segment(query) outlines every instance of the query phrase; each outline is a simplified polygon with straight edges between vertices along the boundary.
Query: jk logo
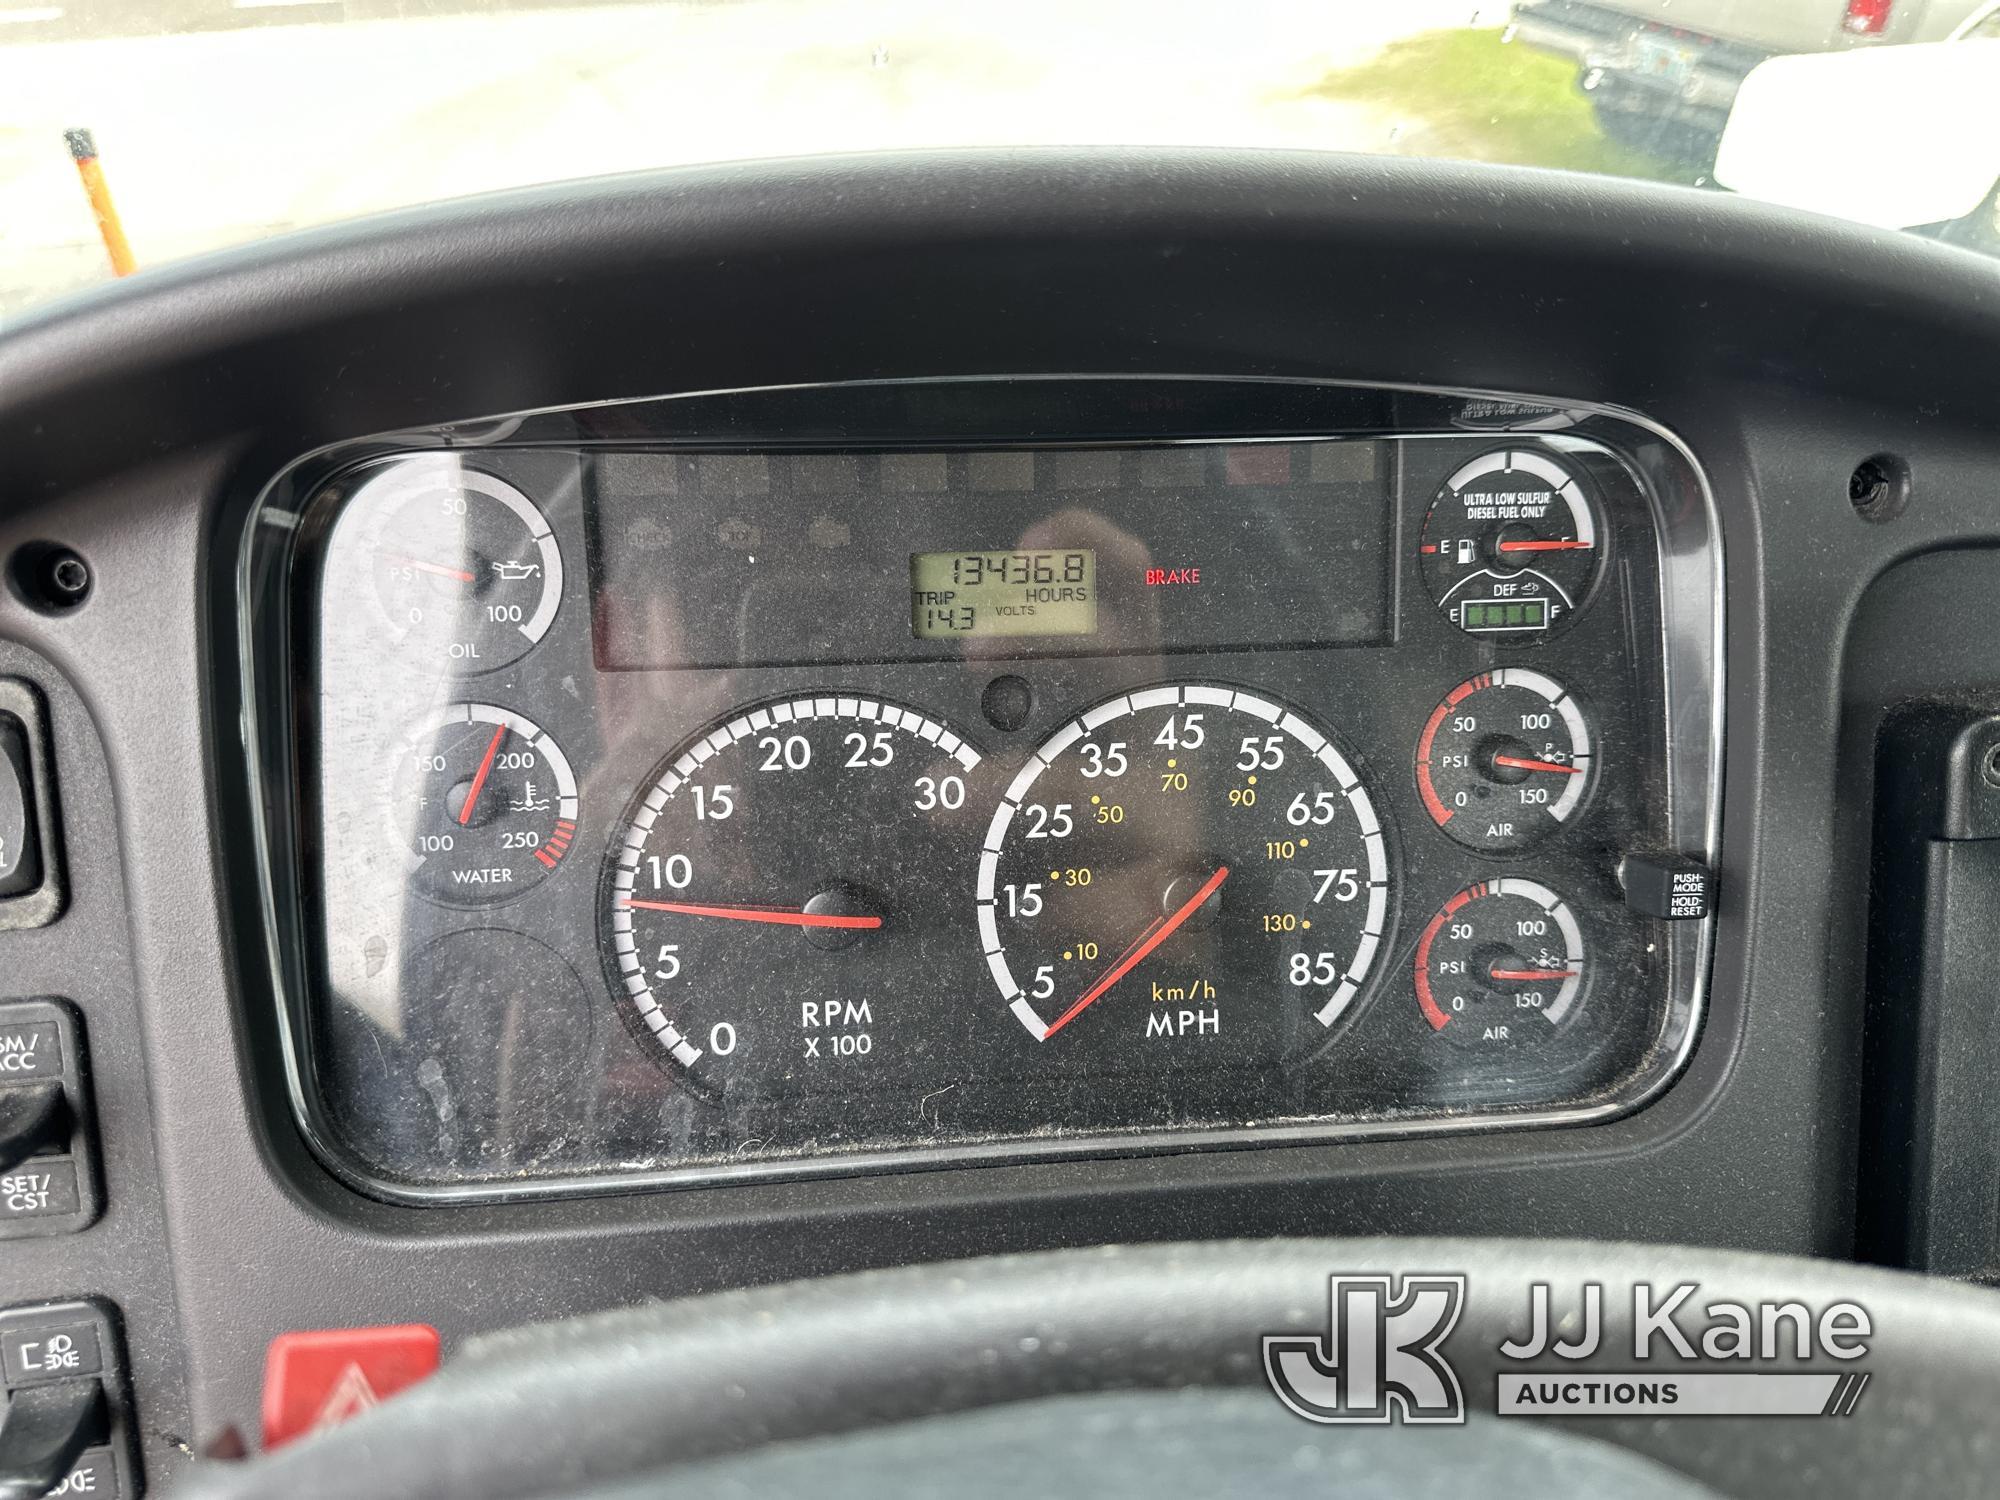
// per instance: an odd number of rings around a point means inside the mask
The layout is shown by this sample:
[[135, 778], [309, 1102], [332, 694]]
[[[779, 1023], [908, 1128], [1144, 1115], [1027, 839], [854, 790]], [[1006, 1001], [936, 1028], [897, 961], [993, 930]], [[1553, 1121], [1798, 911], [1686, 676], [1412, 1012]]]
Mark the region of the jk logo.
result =
[[1464, 1307], [1465, 1276], [1415, 1275], [1403, 1277], [1399, 1296], [1390, 1275], [1331, 1276], [1330, 1321], [1325, 1336], [1266, 1335], [1263, 1342], [1265, 1372], [1276, 1395], [1292, 1412], [1315, 1423], [1464, 1423], [1464, 1405], [1458, 1378], [1438, 1347], [1455, 1325]]

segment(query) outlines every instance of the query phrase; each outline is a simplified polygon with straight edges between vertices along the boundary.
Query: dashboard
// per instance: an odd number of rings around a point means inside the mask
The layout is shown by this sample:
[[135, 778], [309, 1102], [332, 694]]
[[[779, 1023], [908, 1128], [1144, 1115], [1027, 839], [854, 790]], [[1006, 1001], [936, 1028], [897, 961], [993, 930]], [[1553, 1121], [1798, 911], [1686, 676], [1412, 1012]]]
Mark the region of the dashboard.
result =
[[[1699, 1026], [1716, 792], [1718, 555], [1704, 481], [1667, 434], [1589, 409], [1301, 384], [1071, 379], [870, 384], [642, 402], [499, 420], [416, 447], [339, 449], [283, 474], [247, 522], [245, 659], [264, 731], [269, 867], [301, 1119], [333, 1166], [385, 1195], [515, 1195], [960, 1161], [1561, 1123], [1627, 1109], [1670, 1079]], [[1675, 877], [1695, 895], [1685, 913], [1655, 895]]]
[[116, 1355], [123, 1488], [168, 1489], [221, 1434], [258, 1431], [264, 1346], [287, 1330], [428, 1323], [446, 1346], [527, 1322], [846, 1270], [1068, 1246], [1293, 1234], [1547, 1236], [1770, 1250], [1996, 1275], [1968, 1172], [1985, 1118], [1977, 1038], [1937, 1068], [1932, 958], [1949, 953], [1925, 907], [1944, 793], [1907, 777], [1936, 737], [1889, 734], [1914, 707], [1965, 715], [2000, 703], [1986, 604], [2000, 584], [1990, 403], [2000, 364], [1990, 264], [1712, 194], [1526, 172], [1261, 152], [933, 154], [705, 168], [444, 205], [144, 276], [0, 334], [0, 843], [0, 1054], [59, 1057], [60, 1089], [18, 1213], [0, 1201], [0, 1315], [49, 1303]]

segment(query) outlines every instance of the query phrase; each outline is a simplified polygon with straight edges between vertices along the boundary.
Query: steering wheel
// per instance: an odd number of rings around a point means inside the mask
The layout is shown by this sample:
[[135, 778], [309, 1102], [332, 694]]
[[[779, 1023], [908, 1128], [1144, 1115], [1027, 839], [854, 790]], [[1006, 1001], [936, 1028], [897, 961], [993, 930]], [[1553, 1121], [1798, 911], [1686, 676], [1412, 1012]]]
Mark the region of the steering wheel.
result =
[[[249, 1462], [209, 1466], [181, 1492], [205, 1500], [258, 1496], [448, 1500], [743, 1493], [761, 1495], [1250, 1493], [1419, 1497], [1533, 1492], [1543, 1496], [1799, 1496], [1982, 1493], [2000, 1461], [2000, 1306], [1982, 1289], [1838, 1263], [1703, 1250], [1553, 1241], [1298, 1239], [1075, 1250], [906, 1267], [636, 1307], [474, 1338], [435, 1377], [354, 1421]], [[1264, 1335], [1328, 1336], [1330, 1276], [1463, 1275], [1463, 1308], [1438, 1345], [1470, 1408], [1462, 1424], [1323, 1425], [1287, 1411], [1265, 1379]], [[1613, 1372], [1653, 1377], [1705, 1373], [1840, 1372], [1843, 1414], [1786, 1416], [1495, 1416], [1498, 1376], [1522, 1369], [1578, 1382]], [[1859, 1358], [1797, 1357], [1797, 1318], [1778, 1317], [1779, 1358], [1677, 1360], [1665, 1334], [1651, 1336], [1652, 1359], [1634, 1358], [1634, 1295], [1653, 1313], [1683, 1283], [1696, 1283], [1675, 1314], [1690, 1343], [1727, 1318], [1716, 1307], [1802, 1306], [1809, 1326], [1834, 1304], [1855, 1303], [1870, 1331], [1842, 1346]], [[1530, 1334], [1533, 1287], [1548, 1286], [1554, 1338], [1578, 1339], [1582, 1286], [1601, 1287], [1602, 1337], [1590, 1357], [1509, 1359], [1499, 1346]]]

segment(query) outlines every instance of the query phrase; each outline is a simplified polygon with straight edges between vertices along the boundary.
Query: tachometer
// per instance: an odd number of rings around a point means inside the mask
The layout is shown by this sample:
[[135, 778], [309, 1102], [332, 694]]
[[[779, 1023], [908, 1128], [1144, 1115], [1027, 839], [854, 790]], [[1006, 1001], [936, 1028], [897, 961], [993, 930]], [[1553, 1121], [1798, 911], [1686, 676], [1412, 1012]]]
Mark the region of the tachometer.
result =
[[988, 830], [977, 881], [978, 926], [993, 980], [1018, 1023], [1051, 1054], [1146, 1064], [1169, 1050], [1201, 1048], [1212, 1063], [1269, 1064], [1325, 1035], [1367, 984], [1387, 927], [1392, 876], [1386, 834], [1366, 785], [1330, 732], [1269, 697], [1219, 684], [1186, 682], [1114, 697], [1053, 732], [1008, 788]]
[[657, 1055], [700, 1096], [713, 1100], [841, 1089], [850, 1070], [892, 1070], [922, 1059], [922, 1049], [937, 1044], [929, 1013], [951, 1001], [956, 905], [949, 892], [963, 869], [969, 777], [982, 760], [976, 748], [933, 718], [884, 700], [830, 693], [780, 701], [735, 714], [674, 753], [638, 797], [606, 867], [604, 926], [607, 968]]

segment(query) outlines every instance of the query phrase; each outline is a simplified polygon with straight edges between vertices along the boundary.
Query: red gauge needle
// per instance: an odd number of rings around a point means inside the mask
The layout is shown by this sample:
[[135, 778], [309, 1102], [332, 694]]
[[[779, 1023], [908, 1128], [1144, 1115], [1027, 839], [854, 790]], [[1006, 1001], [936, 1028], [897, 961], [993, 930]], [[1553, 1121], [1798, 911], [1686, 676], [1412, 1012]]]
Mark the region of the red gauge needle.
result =
[[714, 905], [656, 901], [630, 898], [627, 903], [632, 908], [659, 912], [806, 928], [856, 930], [874, 930], [883, 927], [883, 919], [878, 915], [851, 915], [809, 912], [756, 906]]
[[390, 561], [413, 570], [451, 579], [467, 584], [475, 582], [475, 573], [399, 554], [383, 554]]
[[1592, 549], [1593, 543], [1581, 540], [1503, 540], [1497, 545], [1500, 552], [1541, 552]]
[[472, 815], [492, 768], [498, 750], [507, 732], [507, 726], [503, 724], [496, 728], [474, 777], [457, 819], [460, 826], [469, 826]]
[[1059, 1031], [1112, 987], [1185, 923], [1219, 888], [1229, 874], [1229, 867], [1222, 866], [1179, 908], [1162, 922], [1156, 922], [1127, 950], [1125, 955], [1098, 979], [1086, 993], [1044, 1031], [1043, 1040]]
[[1536, 759], [1496, 754], [1493, 758], [1496, 765], [1534, 772], [1549, 772], [1565, 774], [1580, 774], [1581, 768], [1574, 765], [1557, 763]]
[[1527, 982], [1555, 982], [1575, 977], [1575, 971], [1544, 969], [1489, 969], [1489, 976], [1495, 980]]

